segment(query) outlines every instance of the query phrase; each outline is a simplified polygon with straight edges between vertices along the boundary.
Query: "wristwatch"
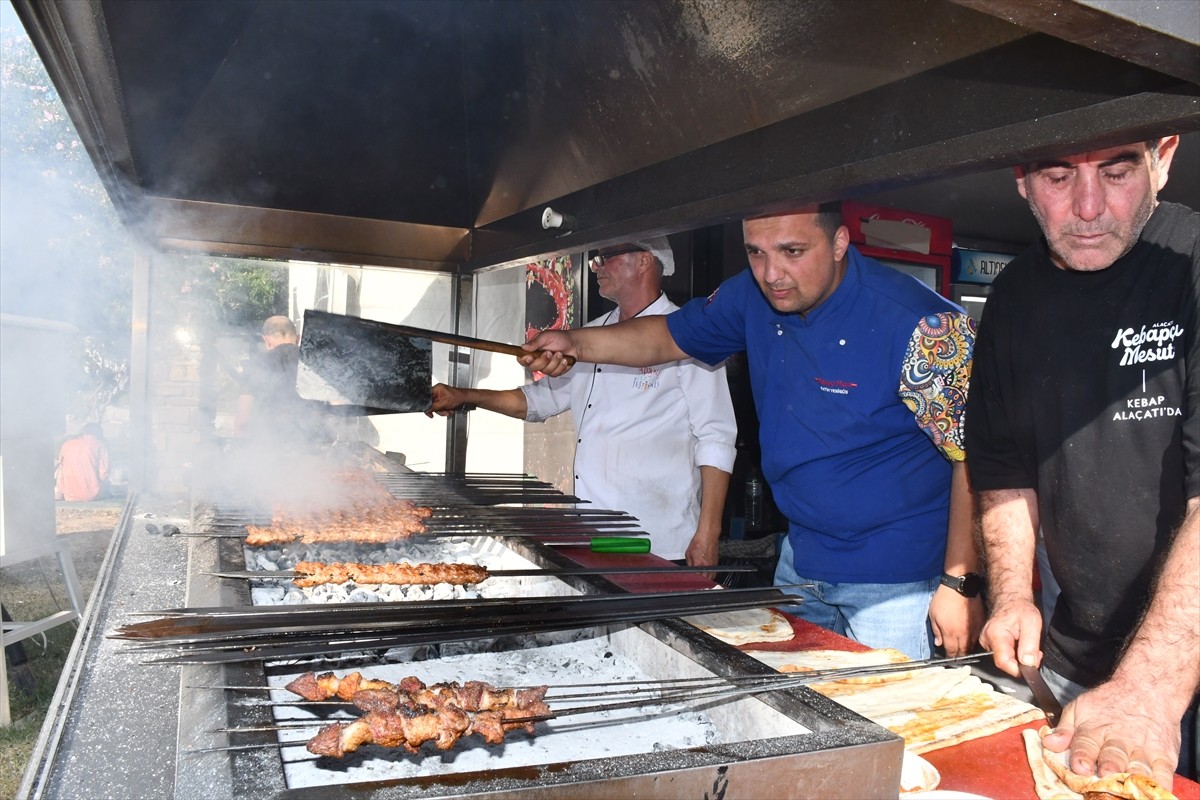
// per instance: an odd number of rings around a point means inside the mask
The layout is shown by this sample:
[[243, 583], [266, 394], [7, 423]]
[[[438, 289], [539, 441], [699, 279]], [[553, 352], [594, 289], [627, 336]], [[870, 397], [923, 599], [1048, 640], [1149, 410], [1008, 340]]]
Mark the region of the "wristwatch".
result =
[[953, 576], [944, 572], [939, 579], [941, 584], [950, 588], [967, 598], [978, 597], [984, 588], [984, 580], [980, 574], [973, 572], [969, 572], [961, 576]]

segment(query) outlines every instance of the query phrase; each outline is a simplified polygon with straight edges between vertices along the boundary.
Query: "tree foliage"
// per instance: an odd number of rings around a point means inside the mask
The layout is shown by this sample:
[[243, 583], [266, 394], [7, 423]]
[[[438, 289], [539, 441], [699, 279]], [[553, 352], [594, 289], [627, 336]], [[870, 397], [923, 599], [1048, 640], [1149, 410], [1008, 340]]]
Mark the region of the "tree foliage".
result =
[[0, 308], [10, 313], [63, 320], [76, 325], [111, 357], [123, 359], [128, 353], [130, 274], [134, 244], [122, 225], [62, 104], [29, 40], [21, 29], [9, 27], [0, 30], [0, 164], [3, 176], [0, 209], [0, 282]]
[[[20, 25], [0, 27], [0, 278], [0, 311], [16, 315], [65, 321], [77, 326], [83, 335], [78, 355], [79, 376], [89, 416], [94, 417], [121, 391], [127, 379], [131, 326], [132, 269], [138, 247], [144, 246], [122, 223], [35, 49]], [[233, 259], [155, 254], [156, 280], [167, 280], [183, 304], [227, 327], [254, 331], [265, 317], [287, 311], [287, 272], [273, 264]]]

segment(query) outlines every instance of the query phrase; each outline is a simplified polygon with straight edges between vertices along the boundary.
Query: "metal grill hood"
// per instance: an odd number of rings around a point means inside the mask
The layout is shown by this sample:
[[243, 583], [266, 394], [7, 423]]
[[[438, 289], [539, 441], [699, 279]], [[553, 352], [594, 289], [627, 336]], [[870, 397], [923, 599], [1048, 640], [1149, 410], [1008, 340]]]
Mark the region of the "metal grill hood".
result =
[[[450, 2], [205, 0], [54, 2], [13, 1], [124, 219], [160, 246], [248, 255], [457, 270], [610, 241], [638, 231], [672, 232], [730, 220], [789, 201], [848, 196], [999, 167], [1067, 143], [1111, 143], [1198, 128], [1199, 54], [1195, 4], [1124, 4], [1121, 18], [1102, 0], [862, 0], [858, 2], [745, 0]], [[546, 203], [580, 221], [571, 233], [543, 230], [539, 220]], [[955, 224], [971, 231], [960, 206]], [[979, 208], [994, 223], [997, 209]]]

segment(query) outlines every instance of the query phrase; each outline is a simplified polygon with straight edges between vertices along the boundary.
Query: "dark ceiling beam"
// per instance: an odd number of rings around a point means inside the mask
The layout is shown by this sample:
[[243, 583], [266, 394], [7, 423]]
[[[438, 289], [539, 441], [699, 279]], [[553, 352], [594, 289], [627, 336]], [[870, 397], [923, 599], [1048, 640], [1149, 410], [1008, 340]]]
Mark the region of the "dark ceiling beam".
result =
[[1200, 84], [1200, 4], [1194, 0], [1176, 0], [1172, 2], [1135, 2], [1107, 0], [950, 0], [959, 5], [1019, 25], [1194, 84]]
[[1022, 40], [668, 160], [550, 201], [547, 205], [580, 221], [576, 230], [560, 235], [540, 229], [541, 205], [475, 231], [470, 268], [524, 259], [544, 253], [576, 252], [585, 247], [619, 241], [635, 234], [668, 233], [725, 222], [799, 203], [873, 194], [922, 182], [1000, 168], [1072, 147], [1115, 145], [1152, 136], [1200, 129], [1200, 88], [1037, 33]]
[[[564, 234], [541, 229], [542, 203], [473, 230], [264, 209], [246, 225], [247, 207], [197, 203], [177, 205], [143, 195], [130, 145], [123, 95], [99, 3], [17, 1], [13, 2], [43, 60], [120, 215], [161, 247], [243, 255], [391, 265], [436, 265], [448, 269], [475, 269], [546, 254], [563, 253], [641, 233], [669, 233], [724, 222], [791, 203], [866, 194], [1007, 165], [1071, 145], [1093, 146], [1200, 128], [1196, 81], [1178, 85], [1178, 77], [1143, 52], [1155, 35], [1179, 42], [1170, 20], [1155, 27], [1107, 18], [1114, 32], [1098, 45], [1075, 45], [1052, 33], [1036, 34], [726, 140], [677, 155], [549, 201], [549, 205], [582, 221], [578, 229]], [[1017, 11], [1034, 7], [1042, 14], [1095, 14], [1105, 1], [988, 0], [982, 11], [1010, 4]], [[976, 0], [954, 0], [974, 8]], [[1034, 19], [1016, 21], [1037, 28]]]
[[142, 205], [146, 215], [137, 227], [141, 235], [160, 249], [231, 256], [277, 258], [369, 266], [403, 267], [451, 272], [469, 257], [470, 232], [466, 229], [233, 205], [150, 197]]
[[[547, 255], [577, 252], [587, 247], [614, 242], [645, 233], [663, 234], [723, 223], [797, 204], [869, 194], [919, 183], [1000, 168], [1061, 152], [1063, 142], [1071, 142], [1083, 149], [1112, 146], [1172, 132], [1200, 131], [1200, 99], [1196, 95], [1157, 93], [1113, 100], [1032, 120], [1026, 120], [847, 163], [829, 163], [765, 183], [748, 182], [718, 196], [706, 196], [702, 186], [690, 197], [678, 196], [672, 206], [653, 208], [638, 203], [632, 184], [656, 180], [648, 174], [686, 174], [693, 168], [703, 168], [689, 155], [549, 204], [588, 221], [593, 210], [627, 197], [626, 212], [548, 240], [542, 231], [529, 235], [523, 245], [514, 243], [521, 238], [511, 232], [475, 231], [473, 257], [467, 269]], [[733, 164], [748, 158], [783, 159], [788, 153], [732, 143], [706, 154]], [[521, 217], [532, 232], [540, 225], [534, 213]]]

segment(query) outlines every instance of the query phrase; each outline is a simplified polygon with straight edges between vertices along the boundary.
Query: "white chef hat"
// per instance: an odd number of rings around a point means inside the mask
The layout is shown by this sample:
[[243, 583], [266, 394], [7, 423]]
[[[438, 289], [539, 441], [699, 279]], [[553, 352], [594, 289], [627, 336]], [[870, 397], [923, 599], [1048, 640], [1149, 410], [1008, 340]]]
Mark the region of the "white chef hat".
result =
[[672, 249], [666, 235], [633, 241], [633, 245], [651, 254], [660, 261], [663, 266], [663, 276], [670, 276], [674, 274], [675, 267]]

